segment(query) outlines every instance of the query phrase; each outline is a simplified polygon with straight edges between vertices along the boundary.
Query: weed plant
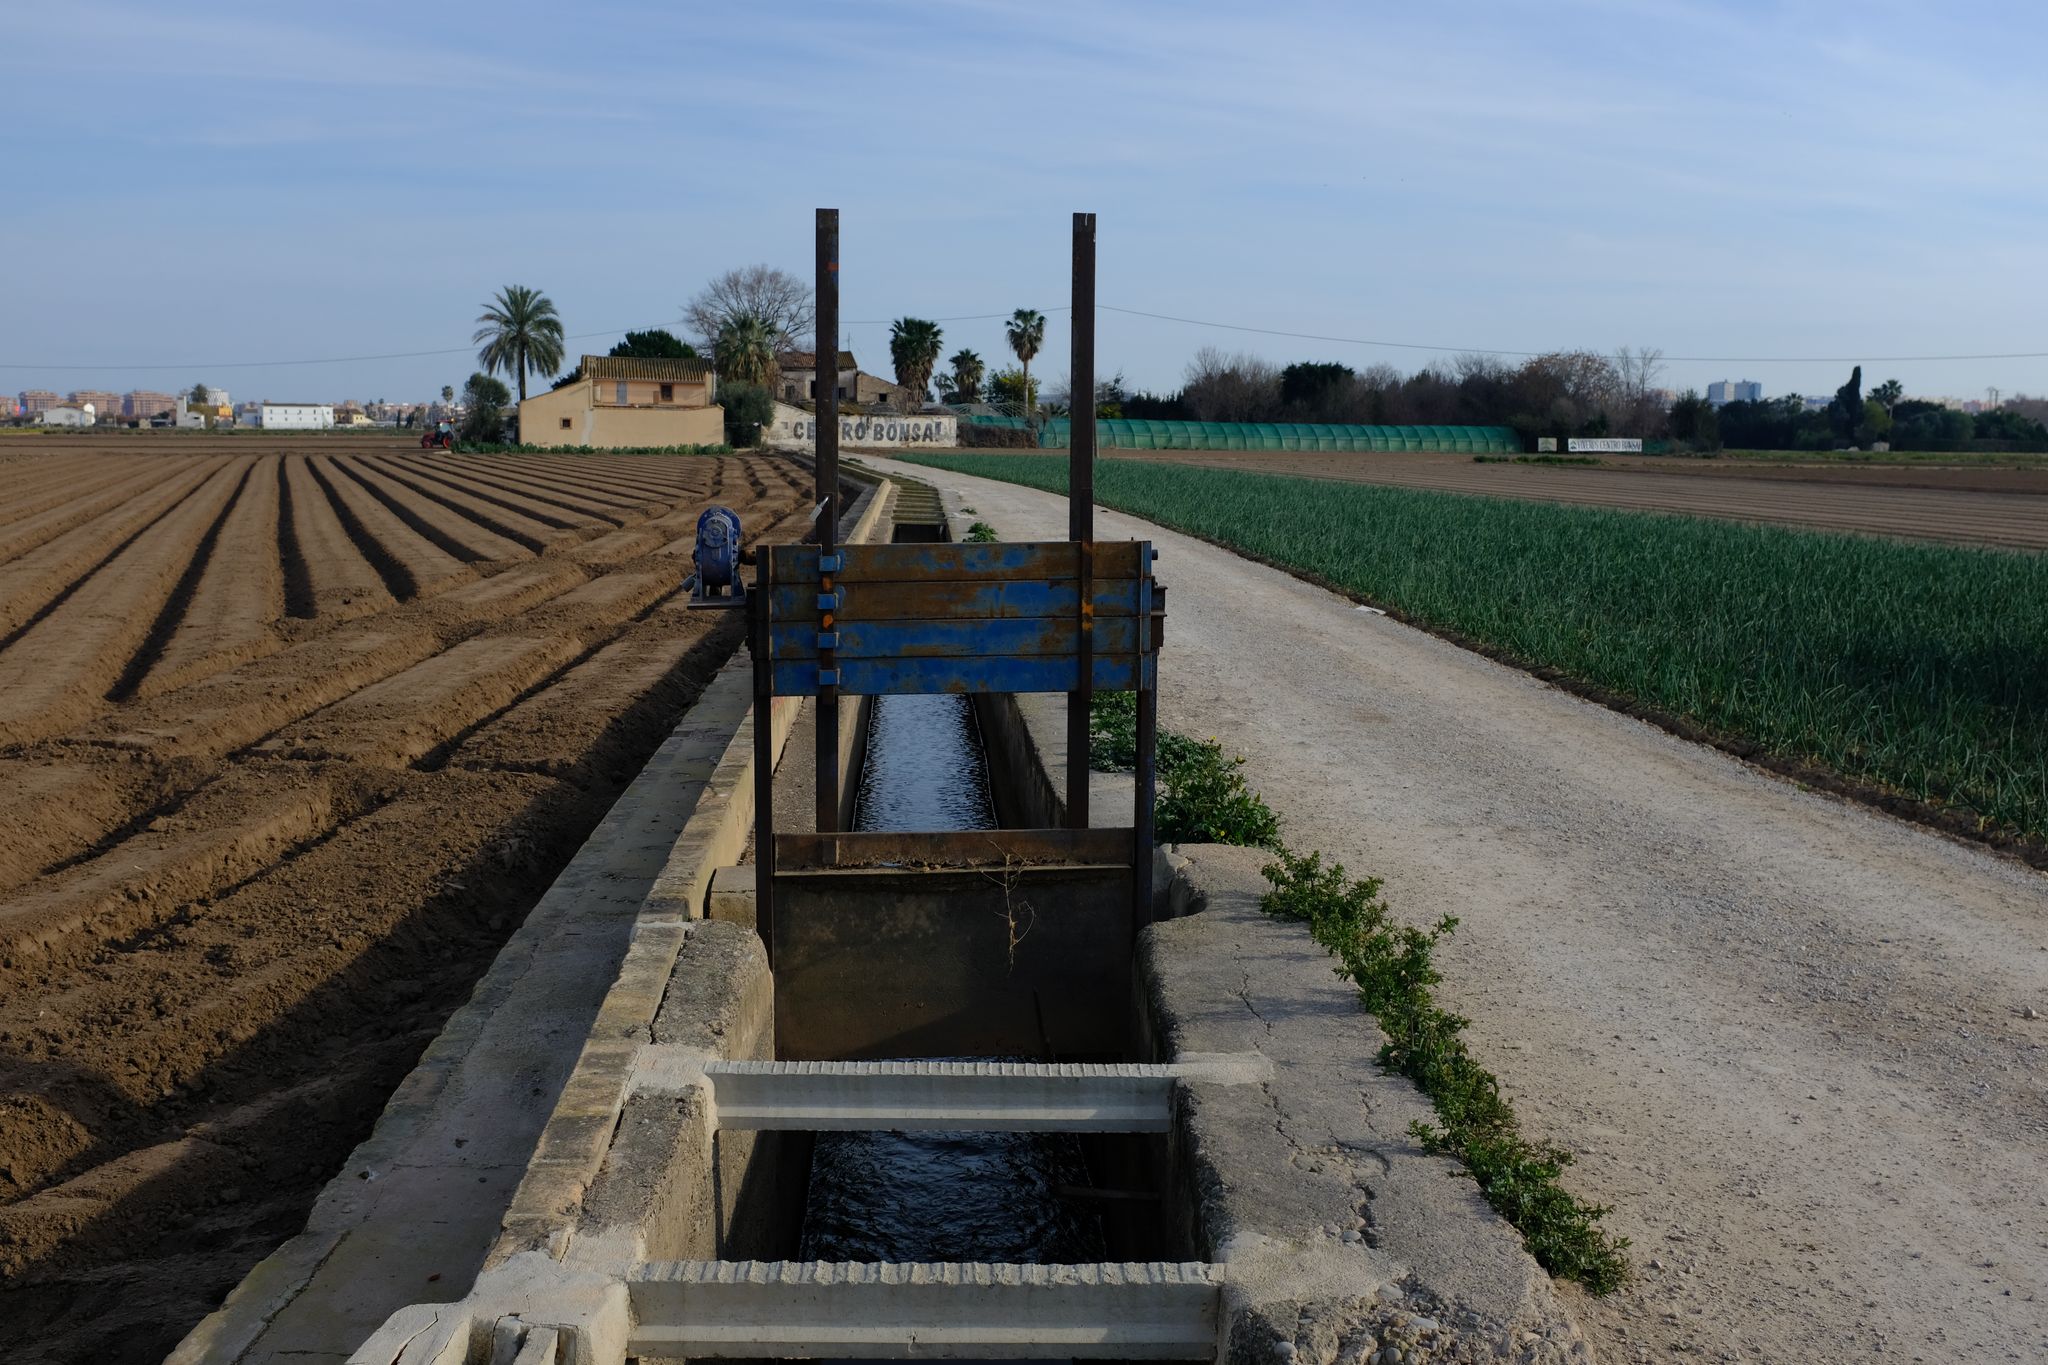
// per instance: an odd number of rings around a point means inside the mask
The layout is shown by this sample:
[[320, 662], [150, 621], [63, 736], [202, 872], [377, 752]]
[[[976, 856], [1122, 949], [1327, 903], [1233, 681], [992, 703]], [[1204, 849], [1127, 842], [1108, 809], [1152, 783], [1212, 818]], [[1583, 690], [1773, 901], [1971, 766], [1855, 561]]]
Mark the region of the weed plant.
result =
[[1627, 1239], [1610, 1237], [1599, 1225], [1609, 1208], [1582, 1202], [1562, 1187], [1559, 1176], [1572, 1157], [1565, 1150], [1524, 1137], [1496, 1078], [1470, 1055], [1461, 1036], [1470, 1022], [1439, 1007], [1430, 989], [1441, 980], [1434, 963], [1434, 949], [1458, 924], [1447, 916], [1425, 929], [1393, 919], [1377, 878], [1352, 879], [1341, 864], [1324, 864], [1319, 852], [1301, 856], [1283, 850], [1264, 870], [1271, 887], [1261, 903], [1268, 914], [1304, 922], [1319, 943], [1337, 959], [1337, 974], [1355, 985], [1362, 1007], [1376, 1018], [1388, 1040], [1379, 1053], [1379, 1064], [1414, 1081], [1435, 1107], [1440, 1124], [1413, 1123], [1411, 1133], [1426, 1150], [1462, 1160], [1489, 1202], [1520, 1232], [1530, 1253], [1553, 1276], [1578, 1281], [1598, 1295], [1613, 1291], [1628, 1278]]
[[[1284, 848], [1276, 815], [1238, 772], [1244, 758], [1226, 759], [1219, 744], [1161, 730], [1156, 756], [1161, 789], [1155, 803], [1155, 831], [1161, 843], [1208, 842], [1267, 848], [1278, 858], [1263, 869], [1271, 888], [1261, 902], [1267, 913], [1302, 922], [1337, 962], [1336, 972], [1357, 987], [1361, 1007], [1374, 1016], [1389, 1040], [1377, 1057], [1382, 1067], [1411, 1079], [1434, 1104], [1440, 1124], [1414, 1124], [1410, 1132], [1426, 1150], [1460, 1159], [1491, 1204], [1522, 1234], [1527, 1249], [1548, 1272], [1605, 1294], [1627, 1279], [1626, 1239], [1610, 1238], [1599, 1225], [1608, 1208], [1581, 1202], [1558, 1179], [1571, 1154], [1525, 1138], [1496, 1078], [1472, 1058], [1460, 1037], [1470, 1022], [1437, 1006], [1430, 988], [1439, 983], [1433, 951], [1458, 923], [1449, 916], [1424, 929], [1394, 920], [1377, 878], [1352, 879], [1341, 864], [1325, 864], [1319, 852], [1299, 856]], [[1136, 697], [1130, 693], [1096, 693], [1090, 700], [1090, 765], [1101, 772], [1129, 769], [1136, 757]]]

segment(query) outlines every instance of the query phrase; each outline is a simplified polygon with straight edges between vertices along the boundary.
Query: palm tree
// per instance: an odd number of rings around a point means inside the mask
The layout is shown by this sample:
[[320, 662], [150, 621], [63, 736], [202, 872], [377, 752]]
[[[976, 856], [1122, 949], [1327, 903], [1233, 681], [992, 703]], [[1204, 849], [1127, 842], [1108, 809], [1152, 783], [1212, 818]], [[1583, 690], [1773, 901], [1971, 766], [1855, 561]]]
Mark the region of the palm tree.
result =
[[913, 394], [918, 408], [929, 400], [930, 380], [941, 350], [941, 329], [936, 323], [923, 319], [907, 317], [897, 319], [891, 326], [890, 349], [897, 382]]
[[1044, 315], [1034, 310], [1019, 308], [1005, 326], [1008, 343], [1021, 362], [1023, 370], [1023, 389], [1026, 423], [1030, 424], [1032, 413], [1029, 363], [1041, 348], [1044, 340], [1045, 320]]
[[722, 326], [714, 342], [714, 367], [721, 381], [757, 385], [773, 391], [777, 372], [777, 349], [782, 338], [780, 330], [770, 319], [756, 313], [739, 313], [728, 319]]
[[948, 363], [952, 368], [952, 385], [957, 401], [964, 403], [980, 402], [980, 391], [986, 371], [985, 363], [972, 349], [962, 349], [949, 359]]
[[488, 372], [502, 371], [516, 378], [519, 399], [523, 403], [526, 396], [526, 376], [530, 372], [552, 375], [560, 371], [564, 357], [564, 331], [554, 304], [543, 293], [524, 286], [505, 286], [484, 310], [472, 342], [483, 344], [478, 359]]
[[441, 390], [441, 397], [444, 405], [452, 404], [455, 395], [455, 391], [453, 387], [449, 385], [444, 385]]

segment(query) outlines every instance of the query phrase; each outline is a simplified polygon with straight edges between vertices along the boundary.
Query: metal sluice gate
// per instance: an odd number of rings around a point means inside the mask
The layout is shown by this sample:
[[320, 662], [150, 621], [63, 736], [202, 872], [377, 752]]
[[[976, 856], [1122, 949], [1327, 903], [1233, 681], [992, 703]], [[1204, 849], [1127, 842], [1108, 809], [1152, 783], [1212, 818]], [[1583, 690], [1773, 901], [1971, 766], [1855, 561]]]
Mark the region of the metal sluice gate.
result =
[[[757, 547], [754, 588], [705, 605], [746, 605], [754, 681], [755, 921], [771, 967], [777, 962], [776, 879], [783, 870], [910, 866], [945, 869], [1000, 862], [1129, 870], [1131, 935], [1151, 919], [1157, 681], [1164, 606], [1149, 542], [1096, 542], [1093, 532], [1094, 413], [1079, 413], [1070, 442], [1069, 540], [841, 546], [836, 386], [818, 385], [815, 543]], [[1219, 1359], [1224, 1270], [1203, 1262], [1109, 1261], [1088, 1264], [882, 1263], [645, 1260], [638, 1245], [579, 1239], [567, 1227], [548, 1251], [523, 1251], [486, 1270], [461, 1302], [404, 1308], [350, 1359], [358, 1365], [610, 1365], [633, 1358]], [[720, 1061], [640, 1043], [637, 1090], [696, 1094], [710, 1131], [984, 1131], [1163, 1134], [1172, 1128], [1175, 1086], [1203, 1069], [1186, 1065], [901, 1061]], [[1067, 694], [1065, 827], [922, 833], [839, 831], [841, 695], [1028, 693]], [[1088, 708], [1098, 690], [1136, 694], [1135, 802], [1128, 827], [1091, 826]], [[816, 701], [816, 832], [775, 832], [772, 704], [792, 695]], [[1074, 214], [1073, 387], [1093, 393], [1095, 215]], [[817, 355], [834, 354], [838, 335], [838, 213], [821, 208], [817, 224]], [[1256, 1078], [1203, 1072], [1200, 1078], [1234, 1085]], [[699, 596], [716, 588], [721, 574], [699, 574]]]

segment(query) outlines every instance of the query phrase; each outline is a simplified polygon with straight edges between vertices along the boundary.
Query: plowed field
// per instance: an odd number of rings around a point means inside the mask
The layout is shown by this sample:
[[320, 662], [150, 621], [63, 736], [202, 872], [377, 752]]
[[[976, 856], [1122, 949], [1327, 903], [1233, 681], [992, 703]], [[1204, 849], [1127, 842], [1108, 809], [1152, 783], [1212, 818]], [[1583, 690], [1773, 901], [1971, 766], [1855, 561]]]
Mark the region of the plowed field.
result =
[[310, 1204], [505, 939], [741, 638], [734, 613], [687, 613], [680, 593], [699, 510], [713, 501], [735, 508], [749, 540], [802, 516], [804, 471], [760, 457], [455, 456], [328, 439], [293, 454], [239, 440], [46, 444], [0, 454], [0, 1318], [33, 1358], [155, 1361], [268, 1250], [302, 1226]]
[[[1597, 467], [1476, 462], [1471, 455], [1285, 452], [1143, 451], [1103, 450], [1104, 458], [1168, 462], [1244, 471], [1636, 510], [1654, 511], [1914, 539], [2048, 550], [2048, 470], [2033, 468], [1996, 469], [1965, 465], [1772, 464], [1745, 460], [1718, 461], [1626, 456], [1604, 457]], [[1066, 451], [1046, 451], [1045, 455], [1065, 460]]]

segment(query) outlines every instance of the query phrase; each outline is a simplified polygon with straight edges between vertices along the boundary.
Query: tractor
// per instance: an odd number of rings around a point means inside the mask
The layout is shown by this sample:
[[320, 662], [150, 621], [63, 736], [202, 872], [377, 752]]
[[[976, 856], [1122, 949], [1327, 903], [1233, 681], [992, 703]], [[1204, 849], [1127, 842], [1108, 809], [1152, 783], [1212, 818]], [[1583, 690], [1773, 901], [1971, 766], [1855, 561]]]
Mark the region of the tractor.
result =
[[441, 422], [431, 429], [423, 433], [420, 440], [421, 448], [427, 450], [437, 449], [452, 450], [454, 443], [454, 434], [451, 423]]

